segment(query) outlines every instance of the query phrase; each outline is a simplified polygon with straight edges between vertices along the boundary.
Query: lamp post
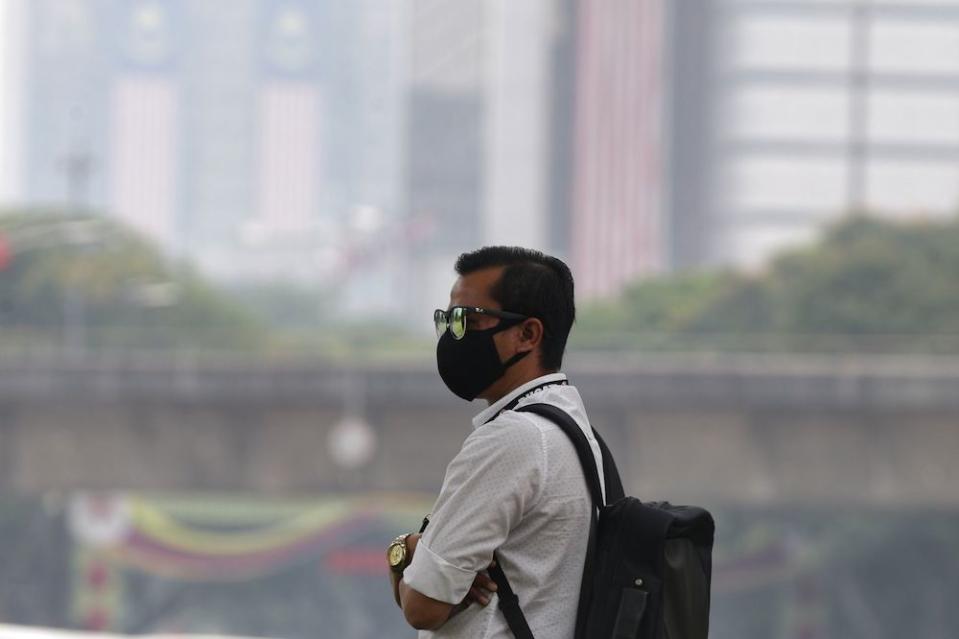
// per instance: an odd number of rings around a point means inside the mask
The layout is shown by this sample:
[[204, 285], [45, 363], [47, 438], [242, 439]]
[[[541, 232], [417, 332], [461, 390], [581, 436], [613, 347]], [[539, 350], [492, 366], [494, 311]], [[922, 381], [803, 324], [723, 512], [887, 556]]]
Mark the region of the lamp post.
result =
[[350, 370], [342, 377], [344, 409], [343, 416], [329, 431], [327, 445], [332, 460], [339, 470], [339, 481], [341, 489], [354, 490], [366, 488], [369, 477], [361, 472], [375, 457], [378, 444], [377, 432], [367, 420], [366, 399], [366, 380], [357, 370]]

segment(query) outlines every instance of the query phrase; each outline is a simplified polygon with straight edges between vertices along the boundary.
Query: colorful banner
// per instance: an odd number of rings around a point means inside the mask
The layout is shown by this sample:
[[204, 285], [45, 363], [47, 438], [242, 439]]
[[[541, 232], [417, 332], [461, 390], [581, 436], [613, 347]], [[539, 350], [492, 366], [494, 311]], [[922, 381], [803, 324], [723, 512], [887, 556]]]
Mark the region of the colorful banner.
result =
[[69, 509], [69, 529], [75, 541], [73, 615], [78, 626], [94, 630], [121, 628], [126, 600], [123, 579], [131, 571], [143, 577], [206, 584], [248, 583], [268, 579], [304, 566], [318, 566], [325, 574], [386, 578], [385, 547], [392, 535], [416, 528], [431, 504], [428, 498], [412, 495], [379, 495], [279, 502], [225, 497], [194, 497], [188, 498], [85, 494], [73, 497]]

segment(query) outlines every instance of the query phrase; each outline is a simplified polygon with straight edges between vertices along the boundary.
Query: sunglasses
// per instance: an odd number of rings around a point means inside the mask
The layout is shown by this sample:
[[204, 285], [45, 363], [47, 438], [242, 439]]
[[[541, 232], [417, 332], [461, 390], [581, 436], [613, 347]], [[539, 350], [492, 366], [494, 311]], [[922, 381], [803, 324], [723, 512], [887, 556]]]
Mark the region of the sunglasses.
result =
[[454, 339], [460, 340], [465, 336], [467, 328], [467, 314], [472, 313], [493, 316], [507, 321], [511, 324], [516, 324], [523, 320], [527, 319], [528, 316], [510, 312], [477, 307], [453, 306], [449, 310], [435, 309], [434, 314], [434, 324], [438, 338], [442, 336], [444, 332], [448, 330]]

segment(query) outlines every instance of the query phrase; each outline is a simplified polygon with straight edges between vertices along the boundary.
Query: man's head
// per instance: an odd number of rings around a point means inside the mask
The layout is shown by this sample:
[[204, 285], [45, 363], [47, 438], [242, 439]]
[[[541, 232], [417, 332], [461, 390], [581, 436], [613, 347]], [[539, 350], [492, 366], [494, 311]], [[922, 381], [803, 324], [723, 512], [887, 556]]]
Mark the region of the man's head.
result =
[[[466, 313], [467, 332], [480, 339], [480, 331], [488, 331], [490, 335], [483, 335], [483, 340], [491, 340], [496, 352], [487, 374], [491, 376], [496, 363], [507, 365], [507, 369], [488, 387], [483, 389], [477, 396], [493, 401], [520, 383], [560, 368], [569, 332], [575, 319], [574, 284], [570, 270], [561, 260], [530, 249], [494, 246], [461, 255], [455, 265], [459, 276], [451, 291], [450, 308], [461, 306], [515, 314], [522, 317], [503, 318], [494, 314], [471, 312]], [[451, 354], [447, 353], [447, 369], [454, 368]], [[492, 350], [483, 356], [492, 361]], [[467, 345], [456, 344], [458, 352]], [[450, 342], [447, 346], [451, 352], [454, 345]], [[466, 362], [456, 363], [463, 367]]]
[[538, 319], [543, 325], [543, 334], [539, 349], [539, 363], [546, 372], [560, 370], [568, 336], [575, 319], [574, 284], [572, 275], [566, 264], [558, 259], [534, 250], [518, 247], [491, 246], [463, 254], [458, 258], [455, 268], [461, 281], [488, 268], [495, 274], [482, 278], [489, 297], [500, 309]]

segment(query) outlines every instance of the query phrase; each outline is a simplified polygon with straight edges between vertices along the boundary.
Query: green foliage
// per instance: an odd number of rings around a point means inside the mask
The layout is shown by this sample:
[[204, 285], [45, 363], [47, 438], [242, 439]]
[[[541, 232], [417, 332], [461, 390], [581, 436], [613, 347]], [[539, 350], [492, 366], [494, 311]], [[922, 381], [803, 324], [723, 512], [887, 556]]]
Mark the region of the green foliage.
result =
[[751, 350], [936, 352], [959, 351], [959, 221], [897, 223], [864, 216], [852, 216], [828, 230], [819, 244], [781, 254], [761, 273], [680, 274], [642, 281], [631, 287], [621, 299], [584, 308], [572, 344], [581, 347], [637, 347], [681, 349]]
[[201, 279], [190, 267], [171, 264], [155, 247], [129, 229], [105, 218], [88, 215], [71, 215], [45, 211], [28, 211], [0, 216], [0, 234], [12, 257], [0, 274], [0, 338], [5, 346], [55, 345], [62, 342], [68, 346], [85, 348], [250, 349], [263, 342], [265, 334], [260, 323], [239, 304]]
[[678, 345], [676, 337], [701, 318], [705, 307], [716, 299], [728, 286], [728, 282], [733, 276], [727, 273], [687, 273], [641, 281], [628, 287], [620, 299], [599, 303], [585, 308], [580, 312], [577, 326], [572, 334], [575, 346], [604, 347], [616, 348], [623, 346], [651, 348]]
[[230, 287], [231, 295], [269, 326], [288, 332], [296, 333], [300, 332], [313, 331], [329, 321], [334, 307], [332, 291], [321, 288], [298, 285], [281, 281], [276, 282], [235, 285]]
[[420, 358], [433, 349], [433, 339], [419, 334], [413, 334], [406, 324], [395, 321], [374, 312], [360, 317], [344, 316], [333, 289], [276, 281], [268, 283], [234, 285], [230, 289], [232, 295], [270, 329], [268, 353], [282, 358], [313, 357], [320, 355], [328, 359], [347, 361]]
[[[670, 350], [929, 352], [959, 352], [959, 221], [899, 223], [855, 215], [829, 229], [819, 243], [779, 255], [760, 273], [726, 271], [681, 273], [636, 282], [619, 298], [582, 307], [571, 348]], [[214, 288], [188, 267], [170, 263], [153, 245], [123, 226], [102, 217], [29, 211], [0, 216], [0, 237], [12, 256], [0, 271], [0, 346], [27, 345], [218, 350], [288, 354], [304, 353], [346, 358], [377, 358], [387, 351], [400, 357], [424, 353], [426, 340], [406, 333], [391, 322], [349, 322], [338, 318], [330, 291], [278, 285], [248, 286], [227, 292]]]

